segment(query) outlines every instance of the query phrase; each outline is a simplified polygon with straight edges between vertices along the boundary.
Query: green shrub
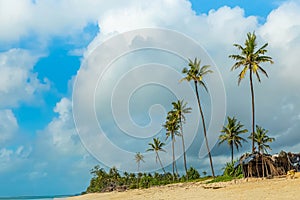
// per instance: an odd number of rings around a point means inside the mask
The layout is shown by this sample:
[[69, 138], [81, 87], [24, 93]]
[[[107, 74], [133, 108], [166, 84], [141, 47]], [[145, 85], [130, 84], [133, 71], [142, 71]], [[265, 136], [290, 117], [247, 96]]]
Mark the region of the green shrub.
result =
[[200, 178], [200, 174], [199, 173], [195, 168], [191, 167], [190, 167], [187, 172], [189, 180], [195, 180]]
[[237, 165], [239, 166], [236, 168], [234, 168], [234, 164], [236, 161], [232, 162], [232, 163], [230, 162], [226, 163], [224, 168], [223, 168], [224, 170], [223, 175], [225, 176], [238, 177], [243, 176], [242, 171], [241, 165]]

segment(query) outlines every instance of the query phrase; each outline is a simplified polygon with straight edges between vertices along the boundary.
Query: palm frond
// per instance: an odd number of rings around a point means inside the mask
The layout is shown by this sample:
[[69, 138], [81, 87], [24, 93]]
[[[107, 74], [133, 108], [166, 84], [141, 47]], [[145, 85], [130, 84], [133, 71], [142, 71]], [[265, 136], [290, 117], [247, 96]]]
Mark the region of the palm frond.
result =
[[205, 90], [208, 94], [209, 92], [204, 82], [202, 81], [198, 81], [200, 86], [202, 86]]
[[259, 82], [261, 82], [261, 80], [258, 72], [256, 71], [255, 73]]
[[261, 71], [267, 78], [268, 76], [267, 72], [262, 68], [263, 67], [258, 66], [259, 71]]
[[268, 45], [268, 43], [266, 43], [256, 51], [255, 54], [263, 54], [267, 52], [267, 50], [265, 49]]

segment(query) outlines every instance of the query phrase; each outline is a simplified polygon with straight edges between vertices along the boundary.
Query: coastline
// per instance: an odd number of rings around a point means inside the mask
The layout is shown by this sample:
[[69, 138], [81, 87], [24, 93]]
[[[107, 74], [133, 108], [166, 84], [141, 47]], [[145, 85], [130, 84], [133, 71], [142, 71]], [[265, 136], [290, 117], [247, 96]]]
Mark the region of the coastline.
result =
[[79, 194], [74, 194], [72, 195], [42, 195], [30, 196], [24, 195], [26, 196], [14, 196], [0, 197], [0, 200], [54, 200], [52, 199], [57, 200], [61, 200], [66, 199], [70, 197], [73, 197], [81, 195]]
[[286, 177], [276, 177], [272, 179], [253, 178], [243, 179], [239, 179], [228, 182], [223, 182], [207, 184], [200, 182], [193, 182], [172, 184], [164, 186], [154, 187], [147, 189], [140, 189], [128, 190], [124, 192], [94, 193], [66, 198], [69, 200], [109, 199], [119, 200], [124, 199], [132, 200], [147, 199], [168, 199], [172, 200], [181, 199], [210, 199], [214, 200], [221, 199], [289, 199], [298, 199], [299, 194], [300, 176], [300, 172], [298, 172], [294, 179]]

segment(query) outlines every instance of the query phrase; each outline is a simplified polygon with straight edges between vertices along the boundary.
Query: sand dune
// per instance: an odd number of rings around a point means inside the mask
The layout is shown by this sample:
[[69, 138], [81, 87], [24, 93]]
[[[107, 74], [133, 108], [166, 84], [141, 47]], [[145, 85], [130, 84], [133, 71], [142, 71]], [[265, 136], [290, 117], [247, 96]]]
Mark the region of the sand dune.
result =
[[179, 199], [195, 199], [199, 200], [224, 199], [233, 199], [237, 200], [252, 199], [268, 199], [272, 200], [283, 199], [300, 199], [300, 173], [296, 173], [296, 177], [292, 179], [284, 177], [271, 179], [257, 179], [253, 178], [249, 179], [241, 179], [229, 182], [222, 183], [206, 184], [200, 182], [190, 183], [182, 183], [158, 187], [154, 187], [149, 189], [133, 190], [122, 192], [101, 193], [91, 194], [68, 198], [71, 200], [92, 200], [96, 199], [127, 200], [151, 199], [156, 200], [161, 199], [165, 200], [166, 199], [174, 200]]

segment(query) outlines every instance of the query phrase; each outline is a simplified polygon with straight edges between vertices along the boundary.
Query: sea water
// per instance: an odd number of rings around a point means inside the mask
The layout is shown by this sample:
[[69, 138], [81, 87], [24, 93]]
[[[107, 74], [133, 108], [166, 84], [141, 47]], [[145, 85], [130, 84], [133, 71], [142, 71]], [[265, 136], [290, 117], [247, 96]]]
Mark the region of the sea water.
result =
[[0, 200], [63, 200], [67, 198], [68, 197], [75, 196], [77, 195], [54, 195], [50, 196], [23, 196], [7, 197], [0, 197]]

